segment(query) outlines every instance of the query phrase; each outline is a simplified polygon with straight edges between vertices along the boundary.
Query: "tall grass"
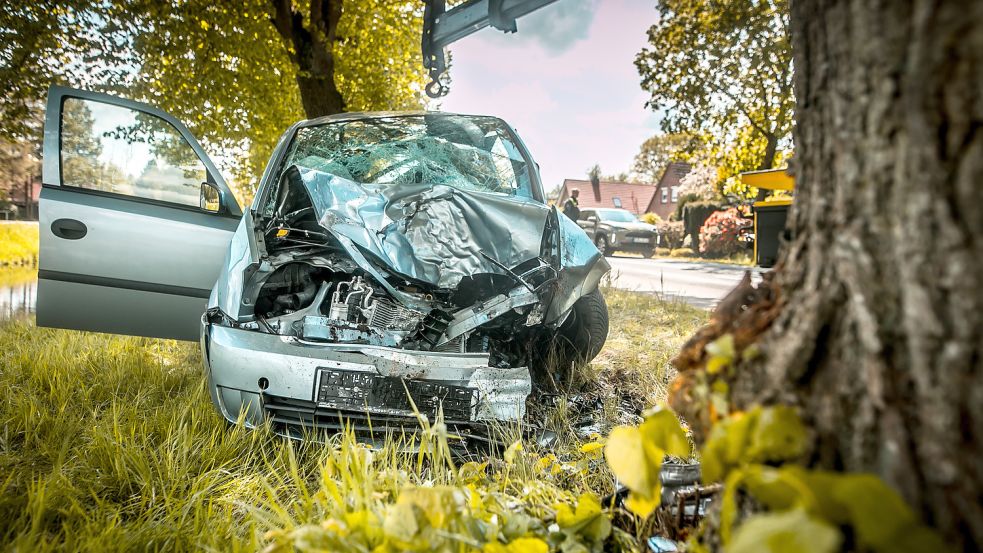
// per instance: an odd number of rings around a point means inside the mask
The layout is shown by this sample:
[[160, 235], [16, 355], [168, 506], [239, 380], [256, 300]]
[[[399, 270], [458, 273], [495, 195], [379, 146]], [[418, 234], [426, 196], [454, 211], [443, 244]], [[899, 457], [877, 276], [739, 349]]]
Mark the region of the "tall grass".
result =
[[[390, 436], [382, 447], [370, 450], [347, 432], [324, 441], [291, 442], [262, 429], [251, 431], [228, 425], [213, 411], [204, 385], [198, 351], [193, 344], [36, 328], [28, 320], [0, 323], [0, 541], [12, 550], [229, 550], [284, 549], [354, 551], [438, 550], [457, 551], [546, 543], [552, 550], [581, 544], [588, 550], [621, 550], [638, 544], [632, 537], [611, 529], [596, 500], [612, 489], [612, 480], [596, 448], [574, 443], [542, 452], [533, 444], [517, 442], [502, 454], [462, 459], [448, 449], [447, 429], [438, 421], [425, 421], [416, 436]], [[610, 346], [590, 371], [609, 386], [644, 389], [639, 401], [655, 400], [664, 386], [658, 373], [672, 346], [661, 341], [680, 342], [682, 325], [699, 320], [688, 308], [637, 294], [608, 292], [614, 318]], [[649, 339], [654, 324], [676, 325], [674, 331]], [[628, 351], [648, 347], [649, 353]]]
[[39, 234], [37, 223], [27, 222], [0, 222], [0, 267], [22, 265], [35, 265], [37, 261], [39, 248], [38, 244]]

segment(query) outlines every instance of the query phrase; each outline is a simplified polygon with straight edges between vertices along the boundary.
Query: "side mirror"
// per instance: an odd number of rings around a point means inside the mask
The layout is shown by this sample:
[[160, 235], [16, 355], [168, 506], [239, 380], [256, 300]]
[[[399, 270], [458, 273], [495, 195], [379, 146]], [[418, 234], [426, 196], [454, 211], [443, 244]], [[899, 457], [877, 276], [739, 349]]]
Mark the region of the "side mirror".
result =
[[222, 208], [221, 195], [220, 190], [213, 184], [206, 182], [202, 182], [200, 189], [200, 210], [211, 213], [220, 213]]

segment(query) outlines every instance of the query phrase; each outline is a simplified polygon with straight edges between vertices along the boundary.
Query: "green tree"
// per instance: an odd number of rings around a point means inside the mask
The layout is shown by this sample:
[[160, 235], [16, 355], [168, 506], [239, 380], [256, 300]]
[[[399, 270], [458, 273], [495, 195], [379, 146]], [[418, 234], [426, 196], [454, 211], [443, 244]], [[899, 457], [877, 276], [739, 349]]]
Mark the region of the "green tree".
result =
[[639, 152], [634, 159], [632, 170], [639, 180], [649, 183], [656, 183], [662, 176], [667, 166], [674, 161], [689, 161], [703, 152], [704, 142], [701, 138], [691, 133], [681, 132], [682, 133], [657, 134], [647, 139], [641, 146]]
[[30, 135], [20, 122], [26, 112], [39, 109], [48, 83], [57, 82], [118, 93], [154, 104], [182, 119], [210, 150], [222, 152], [240, 184], [248, 190], [254, 185], [278, 137], [293, 122], [351, 109], [374, 110], [421, 108], [424, 72], [419, 62], [423, 4], [412, 0], [257, 0], [198, 2], [139, 0], [79, 0], [63, 3], [16, 0], [0, 8], [0, 54], [0, 77], [11, 84], [0, 112], [0, 135]]
[[[763, 0], [752, 2], [707, 2], [700, 0], [666, 0], [659, 3], [659, 20], [648, 31], [649, 45], [636, 56], [636, 66], [642, 79], [642, 87], [652, 93], [647, 105], [663, 113], [662, 126], [667, 133], [688, 132], [703, 132], [715, 137], [716, 147], [722, 153], [734, 141], [750, 142], [752, 146], [738, 145], [744, 149], [753, 148], [754, 156], [742, 159], [742, 164], [755, 163], [751, 168], [763, 169], [773, 168], [780, 145], [790, 138], [793, 120], [792, 59], [788, 33], [789, 10], [786, 0]], [[744, 126], [753, 129], [753, 133], [738, 133]]]

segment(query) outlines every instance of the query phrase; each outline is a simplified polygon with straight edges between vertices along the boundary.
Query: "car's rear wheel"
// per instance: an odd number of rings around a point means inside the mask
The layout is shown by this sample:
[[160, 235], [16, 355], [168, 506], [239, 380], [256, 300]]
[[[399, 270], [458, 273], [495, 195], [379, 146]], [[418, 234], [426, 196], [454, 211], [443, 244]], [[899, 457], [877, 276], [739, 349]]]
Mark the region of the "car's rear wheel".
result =
[[652, 258], [654, 255], [654, 250], [647, 250], [642, 252], [641, 251], [642, 256], [647, 259]]

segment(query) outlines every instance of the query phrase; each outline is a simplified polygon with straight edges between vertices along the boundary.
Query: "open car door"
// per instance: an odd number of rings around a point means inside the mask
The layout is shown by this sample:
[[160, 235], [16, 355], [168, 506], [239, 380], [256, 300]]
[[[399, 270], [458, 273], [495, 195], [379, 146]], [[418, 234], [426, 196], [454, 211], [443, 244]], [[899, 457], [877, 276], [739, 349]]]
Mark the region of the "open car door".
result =
[[197, 340], [200, 317], [223, 263], [230, 239], [243, 214], [226, 183], [187, 128], [173, 117], [149, 105], [96, 93], [54, 86], [49, 89], [44, 132], [40, 227], [39, 283], [37, 305], [37, 325], [153, 337]]

